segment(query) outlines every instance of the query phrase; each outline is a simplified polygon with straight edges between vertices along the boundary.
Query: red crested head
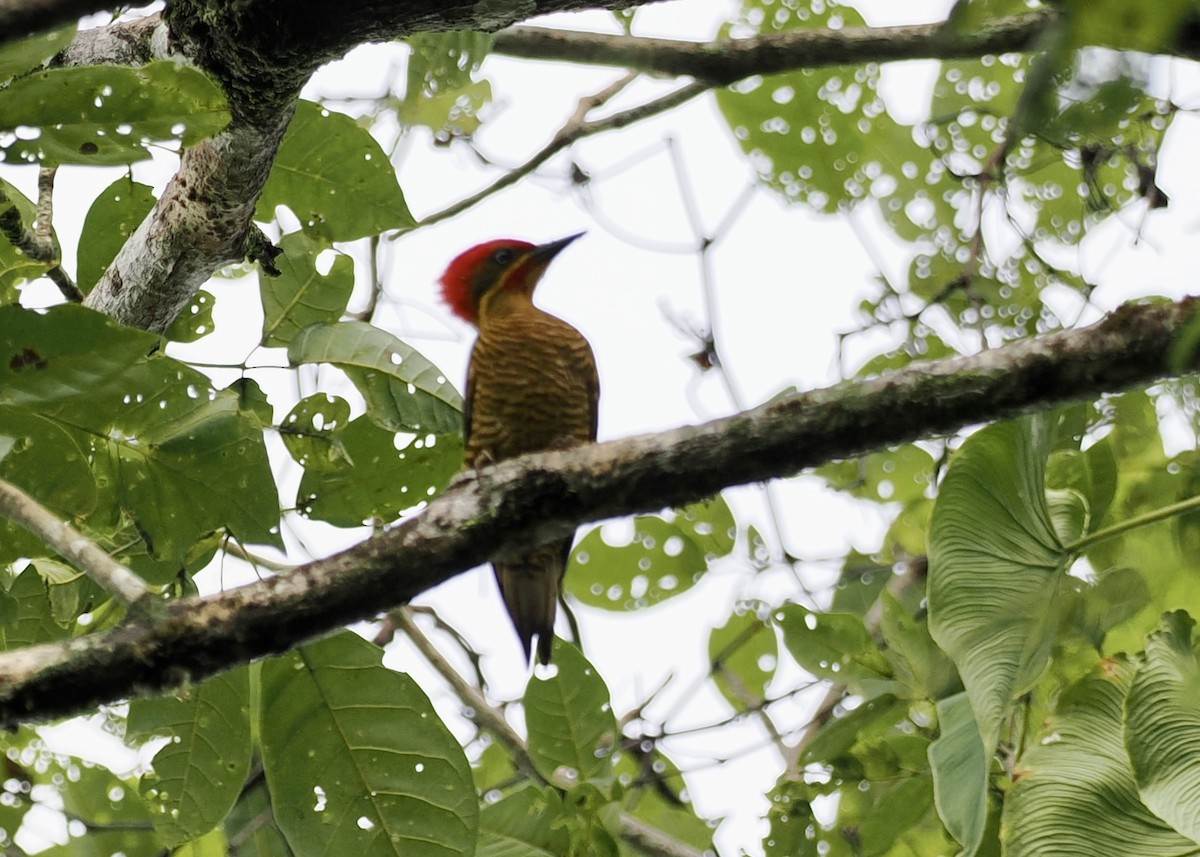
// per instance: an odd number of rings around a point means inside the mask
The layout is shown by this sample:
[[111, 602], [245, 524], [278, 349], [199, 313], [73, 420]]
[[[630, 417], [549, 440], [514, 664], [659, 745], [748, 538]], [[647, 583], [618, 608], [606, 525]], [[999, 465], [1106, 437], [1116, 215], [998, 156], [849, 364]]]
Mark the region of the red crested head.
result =
[[579, 233], [563, 239], [539, 245], [516, 239], [496, 239], [479, 244], [465, 251], [452, 260], [440, 279], [443, 298], [455, 314], [478, 327], [481, 306], [484, 296], [499, 286], [521, 290], [531, 296], [534, 287], [552, 258], [583, 233]]

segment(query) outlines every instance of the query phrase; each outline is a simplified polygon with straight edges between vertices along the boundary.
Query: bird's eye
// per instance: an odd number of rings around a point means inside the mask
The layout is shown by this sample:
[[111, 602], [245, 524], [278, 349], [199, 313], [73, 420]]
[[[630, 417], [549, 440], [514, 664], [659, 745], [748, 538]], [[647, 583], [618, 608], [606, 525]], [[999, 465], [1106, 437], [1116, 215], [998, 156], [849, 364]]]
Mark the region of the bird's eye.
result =
[[514, 254], [512, 250], [508, 248], [502, 248], [494, 252], [493, 259], [497, 265], [506, 266], [511, 263], [514, 257]]

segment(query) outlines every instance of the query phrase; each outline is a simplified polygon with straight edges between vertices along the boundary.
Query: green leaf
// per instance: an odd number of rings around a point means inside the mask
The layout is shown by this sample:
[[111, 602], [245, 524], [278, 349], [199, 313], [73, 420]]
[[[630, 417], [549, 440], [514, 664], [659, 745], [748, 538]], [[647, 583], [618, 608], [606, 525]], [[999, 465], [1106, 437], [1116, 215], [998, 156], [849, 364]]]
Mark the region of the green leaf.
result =
[[264, 778], [258, 778], [243, 793], [225, 820], [224, 827], [227, 837], [241, 843], [236, 857], [295, 857], [274, 819], [271, 807], [269, 791]]
[[7, 651], [22, 648], [36, 644], [61, 640], [69, 636], [68, 632], [55, 621], [46, 583], [34, 567], [29, 567], [10, 582], [7, 591], [0, 591], [0, 650]]
[[851, 748], [858, 743], [870, 743], [878, 737], [894, 730], [897, 723], [907, 722], [908, 703], [889, 693], [885, 693], [866, 701], [848, 713], [830, 720], [820, 729], [816, 736], [805, 748], [803, 758], [805, 763], [817, 762], [822, 763], [836, 762], [849, 753]]
[[884, 653], [897, 679], [907, 686], [906, 696], [913, 699], [939, 699], [959, 689], [961, 684], [954, 666], [932, 640], [926, 622], [913, 617], [901, 601], [885, 589], [881, 596], [882, 613], [880, 626], [886, 646]]
[[157, 342], [157, 336], [122, 326], [106, 316], [78, 305], [66, 304], [40, 313], [12, 305], [0, 307], [0, 405], [39, 407], [70, 397], [85, 397], [120, 381], [133, 365], [141, 361]]
[[[0, 234], [0, 305], [15, 302], [16, 298], [15, 287], [40, 277], [50, 269], [52, 265], [34, 260], [16, 247], [2, 234]], [[0, 214], [4, 214], [11, 208], [15, 207], [22, 225], [28, 227], [36, 218], [34, 203], [26, 197], [14, 186], [0, 177]]]
[[1137, 670], [1125, 704], [1126, 728], [1125, 740], [1142, 800], [1154, 814], [1194, 841], [1200, 840], [1200, 678], [1192, 637], [1193, 620], [1182, 611], [1164, 615], [1161, 628], [1148, 637], [1144, 661]]
[[529, 754], [536, 768], [547, 780], [554, 780], [562, 768], [575, 782], [604, 779], [612, 769], [611, 752], [617, 737], [617, 726], [611, 707], [608, 688], [595, 669], [575, 646], [556, 640], [553, 651], [554, 675], [548, 679], [533, 675], [526, 688], [524, 702]]
[[[112, 464], [119, 502], [131, 515], [156, 558], [180, 558], [203, 533], [226, 527], [243, 541], [279, 545], [279, 508], [274, 479], [269, 466], [261, 427], [240, 409], [237, 392], [213, 390], [207, 377], [167, 358], [153, 358], [127, 375], [121, 399], [128, 400], [123, 410], [115, 401], [104, 402], [99, 415], [117, 414], [102, 442]], [[95, 399], [59, 410], [64, 421], [88, 419], [78, 408], [96, 408]]]
[[708, 652], [714, 681], [724, 697], [737, 711], [763, 701], [767, 685], [773, 676], [778, 657], [778, 643], [772, 625], [759, 618], [754, 611], [740, 608], [730, 615], [722, 626], [712, 629], [709, 635]]
[[283, 206], [291, 210], [307, 228], [332, 241], [347, 241], [415, 225], [388, 158], [369, 131], [344, 114], [329, 111], [311, 102], [302, 100], [283, 140], [257, 207], [255, 219], [264, 222], [273, 221], [276, 207]]
[[[283, 252], [275, 261], [281, 273], [276, 277], [259, 277], [264, 316], [261, 344], [269, 347], [288, 346], [299, 332], [312, 324], [335, 324], [344, 312], [354, 287], [354, 264], [350, 257], [332, 250], [328, 244], [300, 231], [284, 236], [279, 245]], [[316, 269], [317, 255], [326, 251], [334, 254], [333, 264], [324, 276]]]
[[470, 853], [476, 840], [479, 810], [467, 761], [457, 741], [438, 718], [426, 696], [409, 677], [382, 667], [380, 649], [351, 633], [342, 632], [263, 663], [261, 736], [263, 761], [277, 823], [298, 854], [350, 854], [367, 856], [438, 857]]
[[292, 339], [288, 352], [289, 360], [293, 366], [306, 363], [329, 363], [344, 371], [367, 401], [368, 415], [379, 427], [393, 431], [425, 431], [437, 434], [461, 432], [463, 398], [436, 366], [411, 347], [386, 331], [364, 322], [343, 322], [307, 327]]
[[166, 735], [173, 738], [153, 756], [153, 773], [142, 777], [139, 790], [153, 814], [156, 827], [168, 847], [175, 847], [212, 831], [229, 813], [245, 784], [251, 761], [248, 668], [244, 666], [185, 689], [179, 696], [135, 699], [130, 704], [127, 732], [132, 736]]
[[768, 794], [770, 805], [767, 815], [769, 831], [763, 840], [763, 849], [766, 857], [815, 857], [819, 853], [816, 847], [815, 838], [809, 832], [817, 830], [818, 824], [811, 805], [812, 787], [804, 781], [785, 773]]
[[[874, 183], [900, 175], [905, 153], [920, 153], [912, 142], [910, 129], [896, 126], [876, 92], [880, 74], [877, 64], [809, 69], [783, 74], [750, 76], [716, 92], [717, 105], [730, 129], [763, 182], [788, 202], [800, 202], [819, 212], [830, 213], [868, 197]], [[832, 0], [823, 3], [779, 6], [769, 0], [743, 0], [739, 20], [724, 33], [745, 36], [865, 25], [855, 8]]]
[[727, 503], [719, 496], [686, 506], [662, 516], [634, 516], [632, 539], [614, 545], [607, 539], [603, 527], [595, 527], [581, 538], [572, 554], [574, 564], [585, 567], [586, 573], [566, 576], [566, 591], [586, 605], [611, 610], [638, 610], [654, 605], [690, 589], [707, 569], [711, 560], [731, 552], [735, 543], [736, 525]]
[[1200, 854], [1200, 846], [1172, 829], [1142, 804], [1123, 737], [1124, 706], [1133, 678], [1133, 669], [1122, 659], [1102, 661], [1094, 671], [1064, 692], [1054, 716], [1045, 724], [1017, 764], [1012, 791], [1006, 796], [1003, 819], [1007, 857], [1044, 857], [1049, 849], [1062, 854], [1136, 854], [1140, 857], [1175, 857]]
[[78, 27], [74, 24], [57, 29], [40, 33], [13, 41], [7, 41], [0, 49], [0, 84], [4, 84], [15, 75], [28, 71], [45, 63], [70, 44], [75, 37]]
[[129, 174], [115, 181], [99, 194], [88, 211], [79, 238], [77, 284], [83, 293], [89, 293], [102, 276], [128, 238], [153, 209], [156, 199], [150, 186], [135, 182]]
[[0, 161], [24, 163], [111, 165], [127, 164], [148, 158], [150, 145], [179, 138], [186, 149], [223, 129], [229, 120], [225, 99], [219, 87], [195, 68], [163, 60], [135, 68], [109, 65], [48, 69], [17, 80], [0, 92], [0, 130], [12, 130], [20, 126], [37, 129], [36, 135], [17, 135], [13, 143], [0, 148]]
[[396, 108], [400, 119], [405, 125], [424, 125], [432, 130], [438, 140], [474, 134], [480, 124], [479, 112], [491, 99], [491, 85], [487, 80], [475, 81], [474, 76], [490, 50], [493, 36], [488, 33], [469, 31], [449, 31], [436, 33], [420, 33], [407, 37], [406, 41], [412, 50], [408, 60], [405, 98]]
[[1044, 471], [1050, 442], [1048, 419], [1041, 417], [988, 426], [967, 439], [951, 462], [935, 505], [929, 540], [929, 623], [931, 635], [958, 666], [988, 754], [995, 748], [1012, 699], [1029, 688], [1046, 667], [1057, 621], [1057, 593], [1067, 555], [1055, 530], [1046, 496]]
[[186, 343], [194, 342], [214, 331], [213, 311], [215, 299], [211, 292], [200, 289], [164, 332], [164, 336], [171, 341]]
[[935, 802], [939, 815], [949, 832], [962, 846], [963, 857], [974, 855], [982, 842], [988, 816], [989, 756], [985, 750], [966, 693], [961, 693], [938, 701], [937, 707], [940, 736], [928, 747], [928, 757], [933, 779]]
[[786, 647], [800, 666], [816, 677], [844, 683], [867, 680], [885, 680], [891, 677], [890, 666], [868, 631], [861, 617], [851, 614], [821, 613], [813, 611], [799, 604], [789, 603], [775, 612], [775, 621], [782, 631]]
[[336, 461], [326, 460], [306, 469], [298, 488], [296, 506], [304, 515], [341, 527], [360, 526], [367, 522], [395, 520], [404, 511], [432, 499], [462, 466], [463, 449], [459, 435], [428, 435], [411, 439], [400, 449], [395, 435], [378, 427], [366, 417], [359, 417], [336, 435], [336, 447], [344, 457]]
[[280, 435], [293, 459], [305, 468], [314, 472], [329, 471], [348, 466], [353, 467], [354, 462], [345, 449], [342, 434], [350, 422], [350, 405], [343, 399], [323, 393], [318, 393], [300, 400], [287, 415], [279, 428]]
[[136, 784], [119, 777], [110, 771], [86, 761], [73, 760], [59, 781], [64, 811], [87, 827], [83, 835], [70, 841], [68, 845], [37, 852], [52, 857], [98, 857], [120, 853], [130, 857], [154, 857], [161, 854], [162, 844], [152, 827], [150, 813], [137, 795]]
[[561, 803], [556, 792], [528, 784], [499, 801], [484, 805], [479, 818], [479, 838], [474, 857], [555, 857], [567, 853], [569, 843], [567, 833], [560, 823]]
[[1098, 45], [1150, 53], [1160, 53], [1168, 50], [1174, 45], [1178, 31], [1195, 11], [1195, 4], [1189, 0], [1161, 0], [1151, 9], [1117, 0], [1069, 0], [1065, 3], [1072, 32], [1072, 41], [1075, 46]]
[[815, 469], [815, 474], [827, 480], [834, 490], [849, 492], [852, 496], [877, 502], [892, 502], [907, 503], [924, 497], [933, 482], [935, 460], [928, 452], [914, 445], [906, 445], [894, 449], [870, 454], [861, 458], [831, 463]]
[[0, 437], [12, 444], [9, 454], [0, 463], [0, 477], [21, 488], [50, 509], [71, 516], [86, 515], [96, 507], [99, 495], [96, 480], [88, 461], [91, 452], [87, 437], [75, 429], [21, 408], [0, 406]]

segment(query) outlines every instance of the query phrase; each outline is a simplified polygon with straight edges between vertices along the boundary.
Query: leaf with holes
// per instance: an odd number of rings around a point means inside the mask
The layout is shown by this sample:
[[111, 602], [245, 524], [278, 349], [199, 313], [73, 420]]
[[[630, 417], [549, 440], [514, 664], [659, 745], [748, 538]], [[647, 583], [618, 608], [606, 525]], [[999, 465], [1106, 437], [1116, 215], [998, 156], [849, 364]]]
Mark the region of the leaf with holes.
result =
[[156, 199], [150, 186], [133, 181], [131, 176], [127, 175], [118, 179], [102, 191], [92, 204], [85, 218], [78, 245], [77, 284], [83, 293], [89, 293], [102, 276], [128, 238], [153, 209]]
[[891, 667], [878, 645], [874, 642], [861, 617], [851, 614], [825, 613], [812, 611], [800, 604], [790, 603], [776, 611], [774, 618], [783, 635], [785, 646], [799, 665], [814, 676], [846, 684], [865, 681], [880, 681], [892, 679]]
[[[286, 235], [278, 244], [284, 253], [274, 261], [281, 273], [276, 277], [260, 276], [259, 281], [264, 316], [261, 343], [269, 347], [287, 347], [302, 329], [314, 324], [333, 324], [344, 313], [354, 287], [354, 265], [350, 257], [332, 250], [329, 244], [300, 232]], [[317, 256], [326, 251], [334, 255], [333, 262], [327, 274], [321, 275], [316, 268]]]
[[107, 65], [47, 69], [17, 80], [0, 92], [0, 130], [33, 129], [30, 134], [16, 134], [8, 145], [0, 146], [0, 160], [16, 163], [119, 165], [150, 158], [149, 145], [178, 138], [186, 148], [220, 131], [229, 121], [226, 101], [219, 87], [199, 70], [171, 61], [158, 61], [137, 68]]
[[773, 676], [778, 657], [778, 644], [773, 626], [759, 618], [754, 611], [740, 607], [720, 626], [711, 630], [708, 642], [708, 651], [714, 681], [724, 697], [737, 710], [762, 703], [767, 685]]
[[228, 814], [246, 782], [252, 755], [249, 709], [249, 667], [243, 666], [182, 690], [179, 695], [134, 699], [130, 704], [127, 729], [130, 736], [166, 735], [172, 739], [158, 750], [153, 759], [153, 774], [144, 775], [138, 788], [153, 815], [155, 826], [168, 847], [174, 847], [212, 831]]
[[343, 322], [307, 327], [292, 339], [288, 353], [292, 366], [308, 363], [329, 363], [344, 371], [367, 401], [368, 417], [379, 426], [390, 431], [424, 431], [442, 434], [461, 432], [463, 400], [459, 393], [434, 364], [410, 346], [386, 331], [364, 322]]
[[387, 156], [368, 130], [349, 116], [331, 111], [309, 101], [301, 100], [281, 144], [257, 207], [255, 218], [265, 223], [275, 219], [275, 209], [281, 206], [290, 209], [307, 229], [330, 240], [348, 241], [415, 224]]
[[556, 673], [550, 678], [532, 677], [525, 691], [524, 702], [529, 753], [538, 771], [550, 781], [563, 771], [575, 782], [604, 779], [611, 773], [612, 763], [611, 755], [618, 732], [607, 686], [591, 664], [575, 646], [556, 639], [553, 652]]
[[638, 516], [633, 519], [633, 537], [614, 544], [603, 527], [594, 528], [583, 536], [572, 554], [575, 571], [566, 576], [566, 590], [584, 604], [610, 610], [639, 610], [675, 596], [691, 588], [708, 568], [710, 560], [728, 554], [734, 547], [736, 527], [732, 514], [723, 498], [719, 496], [687, 506], [663, 516]]
[[397, 449], [398, 437], [391, 432], [381, 429], [365, 417], [359, 417], [334, 436], [340, 460], [325, 460], [319, 466], [306, 468], [297, 492], [296, 506], [305, 515], [337, 526], [351, 527], [374, 521], [393, 521], [404, 511], [432, 499], [461, 467], [463, 448], [459, 435], [426, 435], [409, 439], [403, 447]]
[[293, 459], [307, 470], [318, 471], [335, 470], [340, 467], [353, 466], [354, 462], [347, 452], [341, 436], [350, 422], [350, 405], [344, 399], [322, 393], [318, 393], [300, 400], [292, 409], [279, 427], [279, 433]]
[[263, 765], [272, 798], [275, 820], [297, 854], [352, 854], [367, 857], [435, 857], [470, 853], [476, 843], [479, 809], [467, 761], [459, 743], [439, 719], [427, 697], [410, 677], [382, 667], [380, 649], [350, 632], [342, 632], [263, 663], [261, 737]]

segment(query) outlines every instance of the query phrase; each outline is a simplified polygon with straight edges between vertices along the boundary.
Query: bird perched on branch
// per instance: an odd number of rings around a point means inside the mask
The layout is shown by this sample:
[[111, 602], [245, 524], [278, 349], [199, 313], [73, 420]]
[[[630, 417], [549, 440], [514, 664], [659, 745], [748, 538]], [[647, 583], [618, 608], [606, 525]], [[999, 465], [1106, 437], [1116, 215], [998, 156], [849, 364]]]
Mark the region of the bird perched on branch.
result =
[[[596, 440], [599, 384], [594, 356], [586, 339], [574, 327], [534, 306], [533, 292], [552, 259], [583, 233], [540, 245], [513, 239], [492, 240], [475, 246], [454, 258], [440, 280], [443, 295], [453, 312], [479, 329], [470, 359], [464, 410], [464, 436], [467, 466], [476, 468], [526, 453], [565, 448]], [[537, 659], [544, 664], [550, 662], [557, 602], [572, 540], [568, 538], [534, 549], [520, 556], [493, 563], [495, 574], [527, 659], [531, 657], [533, 637], [537, 637]]]

